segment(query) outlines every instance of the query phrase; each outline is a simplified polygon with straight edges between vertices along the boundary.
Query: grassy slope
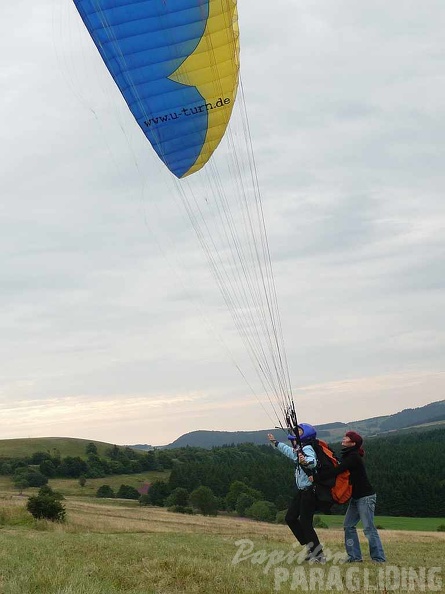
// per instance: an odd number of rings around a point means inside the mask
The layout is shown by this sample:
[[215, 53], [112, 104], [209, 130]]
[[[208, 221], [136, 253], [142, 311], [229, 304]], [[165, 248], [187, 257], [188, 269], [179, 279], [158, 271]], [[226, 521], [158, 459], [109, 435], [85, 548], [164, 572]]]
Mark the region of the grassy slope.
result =
[[[375, 523], [380, 529], [389, 530], [420, 531], [436, 531], [438, 527], [442, 525], [445, 526], [445, 518], [428, 518], [406, 517], [375, 516]], [[343, 525], [344, 516], [324, 515], [320, 515], [321, 518], [329, 528], [336, 529], [341, 529]]]
[[29, 456], [36, 452], [48, 452], [53, 454], [55, 450], [59, 451], [62, 457], [69, 456], [76, 456], [85, 457], [85, 450], [88, 443], [95, 443], [98, 449], [99, 455], [104, 455], [105, 451], [110, 448], [112, 444], [90, 440], [79, 439], [75, 438], [51, 437], [43, 438], [32, 438], [0, 440], [0, 457], [22, 457]]
[[[100, 486], [105, 484], [111, 486], [115, 491], [123, 484], [132, 486], [138, 488], [145, 483], [151, 483], [157, 480], [162, 480], [167, 481], [169, 477], [169, 472], [146, 471], [148, 472], [124, 475], [112, 475], [101, 478], [91, 479], [87, 479], [86, 486], [80, 487], [78, 479], [65, 479], [57, 478], [49, 480], [48, 485], [55, 490], [60, 491], [66, 496], [95, 496], [96, 491]], [[6, 494], [14, 492], [14, 487], [11, 478], [6, 476], [0, 476], [0, 493]], [[37, 492], [38, 488], [30, 488], [23, 493], [30, 495]]]
[[[184, 516], [156, 508], [141, 508], [130, 505], [115, 506], [74, 499], [66, 501], [68, 519], [65, 525], [56, 525], [42, 521], [35, 522], [24, 509], [24, 499], [10, 496], [1, 502], [0, 525], [0, 592], [10, 594], [29, 594], [39, 592], [47, 594], [173, 594], [198, 593], [227, 594], [231, 593], [268, 594], [274, 591], [274, 571], [264, 572], [265, 562], [261, 563], [260, 552], [286, 555], [301, 550], [293, 548], [294, 540], [286, 527], [226, 517], [206, 518], [199, 516]], [[390, 563], [402, 567], [433, 567], [439, 564], [437, 552], [445, 547], [445, 533], [407, 533], [387, 530], [381, 535]], [[320, 530], [319, 534], [327, 550], [336, 555], [343, 553], [342, 530]], [[232, 562], [240, 539], [251, 539], [256, 555], [236, 564]], [[352, 570], [356, 572], [369, 571], [369, 581], [373, 583], [380, 568], [367, 561]], [[332, 561], [323, 569], [338, 568], [342, 580], [352, 568], [345, 565], [334, 565]], [[280, 592], [302, 592], [308, 589], [298, 587], [291, 589], [291, 582], [287, 581]], [[292, 564], [282, 561], [279, 566], [292, 571], [300, 565], [294, 560]], [[311, 568], [304, 565], [307, 576]]]

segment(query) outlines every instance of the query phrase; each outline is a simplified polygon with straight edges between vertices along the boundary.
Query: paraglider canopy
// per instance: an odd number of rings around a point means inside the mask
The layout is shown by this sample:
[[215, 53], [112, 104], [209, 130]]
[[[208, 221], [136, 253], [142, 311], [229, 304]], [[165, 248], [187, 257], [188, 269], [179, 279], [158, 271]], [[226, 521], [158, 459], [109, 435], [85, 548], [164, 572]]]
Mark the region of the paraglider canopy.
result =
[[107, 67], [140, 127], [161, 159], [176, 177], [181, 178], [197, 171], [204, 166], [222, 139], [230, 118], [238, 86], [239, 50], [236, 0], [115, 0], [73, 0]]
[[[280, 424], [287, 410], [294, 407], [261, 197], [242, 85], [239, 79], [239, 39], [236, 0], [73, 0], [103, 60], [140, 127], [160, 158], [179, 181], [169, 180], [192, 225], [235, 326], [246, 348], [266, 396]], [[205, 166], [224, 137], [225, 145], [219, 154], [227, 160], [227, 171], [222, 175], [216, 158]], [[240, 117], [238, 129], [228, 125], [232, 115]], [[182, 179], [204, 168], [203, 172], [186, 180]], [[239, 89], [239, 101], [234, 102]]]

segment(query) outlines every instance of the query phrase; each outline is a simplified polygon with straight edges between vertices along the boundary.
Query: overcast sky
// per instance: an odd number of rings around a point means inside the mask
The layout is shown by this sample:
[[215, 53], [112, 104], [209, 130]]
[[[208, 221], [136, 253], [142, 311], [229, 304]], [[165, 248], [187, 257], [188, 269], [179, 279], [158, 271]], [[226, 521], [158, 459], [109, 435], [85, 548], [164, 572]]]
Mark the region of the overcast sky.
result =
[[[118, 443], [166, 444], [185, 432], [201, 429], [236, 430], [266, 429], [277, 423], [222, 303], [196, 236], [173, 195], [171, 179], [127, 110], [70, 0], [13, 1], [2, 7], [0, 26], [0, 96], [1, 112], [0, 179], [0, 403], [1, 437], [72, 436]], [[345, 1], [242, 0], [239, 6], [242, 76], [264, 206], [291, 379], [300, 419], [316, 424], [355, 420], [387, 414], [444, 398], [445, 171], [444, 162], [445, 112], [445, 7], [442, 0]]]

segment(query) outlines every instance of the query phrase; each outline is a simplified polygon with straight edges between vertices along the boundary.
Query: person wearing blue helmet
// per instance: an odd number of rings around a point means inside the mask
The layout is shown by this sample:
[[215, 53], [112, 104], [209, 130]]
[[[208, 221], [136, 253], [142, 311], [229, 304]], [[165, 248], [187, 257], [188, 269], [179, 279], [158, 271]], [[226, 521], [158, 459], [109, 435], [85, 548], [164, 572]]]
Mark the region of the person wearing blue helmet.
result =
[[319, 539], [313, 526], [313, 519], [317, 506], [317, 502], [313, 485], [310, 479], [317, 466], [317, 457], [311, 442], [316, 439], [316, 429], [311, 425], [302, 422], [298, 427], [299, 439], [301, 443], [301, 449], [294, 435], [289, 435], [292, 447], [275, 439], [274, 434], [268, 434], [268, 438], [282, 454], [294, 461], [295, 465], [296, 492], [285, 516], [286, 523], [300, 544], [307, 546], [307, 560], [317, 563], [324, 563], [325, 559]]

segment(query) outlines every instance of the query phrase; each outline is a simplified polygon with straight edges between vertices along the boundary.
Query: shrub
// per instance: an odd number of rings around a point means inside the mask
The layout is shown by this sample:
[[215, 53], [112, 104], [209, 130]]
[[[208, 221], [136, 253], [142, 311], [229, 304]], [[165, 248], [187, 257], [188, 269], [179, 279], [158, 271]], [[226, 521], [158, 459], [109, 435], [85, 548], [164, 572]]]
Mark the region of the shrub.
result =
[[285, 510], [279, 510], [276, 515], [275, 522], [279, 524], [286, 524], [285, 518], [287, 511]]
[[66, 511], [60, 500], [60, 494], [46, 490], [44, 491], [40, 490], [38, 495], [29, 498], [27, 504], [27, 509], [35, 519], [46, 519], [53, 521], [63, 522], [65, 519]]
[[139, 497], [139, 504], [142, 506], [147, 506], [151, 505], [151, 502], [150, 497], [148, 494], [144, 494]]
[[4, 463], [3, 463], [1, 467], [0, 474], [5, 475], [10, 475], [13, 473], [13, 469], [11, 464], [6, 462]]
[[276, 506], [271, 502], [262, 500], [260, 501], [255, 501], [246, 511], [246, 515], [251, 518], [256, 520], [268, 522], [274, 522], [276, 517], [277, 511]]
[[28, 482], [24, 476], [14, 476], [14, 479], [13, 479], [15, 487], [19, 490], [20, 495], [22, 494], [23, 490], [27, 489], [30, 486]]
[[244, 492], [242, 492], [237, 498], [235, 507], [236, 511], [241, 517], [245, 517], [247, 509], [251, 507], [255, 500], [252, 496]]
[[441, 532], [445, 532], [445, 524], [442, 524], [437, 527], [436, 531]]
[[39, 490], [38, 495], [44, 495], [51, 496], [60, 501], [65, 499], [61, 492], [55, 491], [48, 485], [43, 485]]
[[121, 484], [117, 493], [116, 492], [116, 497], [118, 498], [129, 499], [138, 500], [140, 496], [140, 494], [137, 489], [132, 486], [123, 484]]
[[22, 484], [27, 483], [28, 487], [40, 487], [48, 482], [48, 478], [40, 472], [36, 470], [21, 467], [16, 470], [13, 477], [14, 484], [18, 486]]
[[194, 508], [196, 508], [204, 515], [217, 515], [217, 500], [212, 491], [209, 487], [205, 486], [200, 486], [191, 493], [190, 498], [190, 502]]
[[108, 485], [105, 484], [98, 488], [98, 489], [96, 493], [96, 497], [101, 498], [114, 498], [115, 496], [113, 489]]
[[189, 494], [186, 488], [177, 487], [179, 488], [174, 489], [166, 499], [164, 504], [168, 507], [177, 506], [187, 507], [189, 499]]
[[30, 487], [40, 487], [47, 484], [48, 480], [49, 479], [40, 472], [35, 470], [30, 470], [27, 474], [26, 476], [29, 483]]

